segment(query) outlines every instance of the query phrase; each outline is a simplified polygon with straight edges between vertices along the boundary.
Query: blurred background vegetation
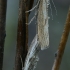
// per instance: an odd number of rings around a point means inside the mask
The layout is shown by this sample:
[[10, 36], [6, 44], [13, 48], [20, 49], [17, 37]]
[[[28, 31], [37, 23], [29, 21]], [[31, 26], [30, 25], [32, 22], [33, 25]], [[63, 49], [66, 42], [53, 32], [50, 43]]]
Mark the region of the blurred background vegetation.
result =
[[[51, 70], [52, 68], [55, 56], [54, 55], [57, 50], [57, 48], [58, 48], [61, 37], [63, 31], [64, 25], [65, 24], [68, 11], [70, 3], [70, 0], [53, 0], [57, 10], [57, 14], [56, 16], [56, 11], [52, 2], [52, 0], [49, 1], [51, 1], [51, 5], [53, 17], [53, 21], [52, 19], [50, 7], [49, 8], [49, 18], [50, 16], [49, 25], [49, 30], [50, 40], [50, 44], [48, 49], [40, 52], [39, 55], [40, 59], [37, 66], [36, 70]], [[19, 0], [8, 0], [7, 4], [7, 8], [6, 23], [6, 38], [5, 43], [4, 54], [3, 69], [4, 70], [13, 70], [14, 68], [15, 59], [16, 47], [17, 32], [18, 16], [19, 4]], [[70, 48], [70, 36], [69, 36], [66, 47], [64, 53], [62, 60], [61, 67], [60, 65], [60, 70], [69, 70], [70, 68], [70, 59], [69, 61], [70, 57], [69, 55], [70, 51], [69, 52]], [[29, 46], [31, 42], [36, 33], [36, 28], [35, 19], [32, 23], [32, 24], [29, 25]], [[29, 17], [29, 20], [33, 17], [34, 13], [34, 12], [33, 10]]]

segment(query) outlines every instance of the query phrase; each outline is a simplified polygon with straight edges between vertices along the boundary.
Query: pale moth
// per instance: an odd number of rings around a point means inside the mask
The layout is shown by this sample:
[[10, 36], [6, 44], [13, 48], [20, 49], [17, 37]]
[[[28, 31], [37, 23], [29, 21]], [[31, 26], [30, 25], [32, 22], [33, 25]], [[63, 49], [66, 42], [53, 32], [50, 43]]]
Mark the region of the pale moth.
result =
[[47, 48], [48, 48], [49, 44], [49, 35], [48, 26], [49, 28], [48, 21], [49, 17], [48, 16], [48, 10], [49, 0], [40, 0], [40, 2], [38, 12], [37, 22], [38, 24], [38, 40], [41, 47], [41, 50], [43, 50]]
[[[49, 46], [49, 33], [48, 26], [49, 28], [48, 19], [49, 21], [48, 12], [48, 7], [50, 3], [51, 15], [53, 20], [52, 10], [51, 7], [50, 0], [40, 0], [38, 11], [37, 20], [37, 31], [39, 44], [41, 46], [41, 50], [47, 49]], [[56, 13], [57, 16], [57, 11], [54, 3], [53, 0], [52, 1], [52, 2], [54, 6]]]
[[37, 29], [38, 39], [37, 39], [39, 42], [40, 47], [41, 45], [41, 50], [43, 50], [47, 48], [48, 48], [49, 44], [49, 35], [48, 26], [49, 28], [48, 21], [49, 17], [48, 16], [48, 10], [49, 0], [38, 0], [38, 1], [37, 5], [30, 10], [26, 12], [29, 12], [35, 9], [36, 7], [37, 11], [36, 10], [35, 15], [28, 24], [30, 24], [35, 17], [37, 20]]
[[44, 49], [48, 48], [49, 42], [49, 37], [48, 26], [49, 28], [48, 21], [48, 10], [49, 0], [38, 0], [38, 1], [37, 5], [33, 8], [30, 10], [25, 12], [33, 11], [32, 10], [36, 8], [37, 8], [38, 12], [35, 12], [35, 16], [33, 17], [29, 23], [30, 24], [32, 20], [36, 17], [37, 17], [37, 33], [35, 37], [31, 43], [30, 47], [29, 47], [27, 55], [25, 60], [24, 67], [23, 66], [22, 70], [34, 70], [39, 59], [38, 56], [38, 54], [40, 50], [44, 50]]
[[[48, 26], [49, 28], [48, 21], [49, 17], [48, 16], [48, 8], [49, 4], [50, 4], [50, 9], [51, 7], [50, 1], [49, 3], [49, 1], [51, 0], [37, 0], [37, 2], [36, 6], [31, 9], [32, 10], [26, 11], [26, 13], [31, 11], [35, 9], [36, 9], [35, 15], [28, 24], [30, 24], [33, 20], [35, 17], [37, 20], [37, 33], [32, 42], [31, 43], [30, 47], [29, 47], [27, 55], [25, 60], [24, 67], [23, 66], [22, 70], [34, 70], [36, 67], [38, 60], [39, 62], [38, 54], [40, 50], [44, 50], [44, 49], [48, 48], [49, 44], [49, 35]], [[53, 0], [52, 1], [52, 2], [55, 8], [56, 12], [57, 15], [57, 11], [55, 6]], [[52, 8], [51, 11], [52, 12]], [[50, 14], [52, 15], [52, 13]]]

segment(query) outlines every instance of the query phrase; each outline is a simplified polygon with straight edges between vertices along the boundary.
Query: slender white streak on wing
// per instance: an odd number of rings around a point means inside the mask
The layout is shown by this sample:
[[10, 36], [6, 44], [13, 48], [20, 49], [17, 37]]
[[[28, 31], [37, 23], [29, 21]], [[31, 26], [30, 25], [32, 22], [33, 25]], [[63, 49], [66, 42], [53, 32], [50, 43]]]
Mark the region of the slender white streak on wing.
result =
[[[49, 32], [48, 27], [49, 27], [48, 23], [48, 19], [47, 22], [45, 26], [44, 27], [44, 31], [43, 29], [44, 33], [44, 36], [43, 34], [44, 40], [45, 41], [42, 41], [41, 51], [42, 50], [49, 48]], [[44, 47], [43, 48], [43, 46], [44, 46]]]
[[[49, 31], [48, 27], [49, 27], [48, 21], [49, 17], [48, 19], [47, 17], [46, 24], [44, 27], [44, 31], [46, 38], [45, 37], [46, 41], [46, 45], [49, 46]], [[47, 46], [46, 48], [48, 48]]]
[[38, 60], [38, 55], [37, 57], [39, 50], [40, 52], [40, 47], [38, 46], [39, 42], [37, 40], [37, 35], [36, 35], [31, 44], [28, 50], [28, 51], [25, 62], [24, 66], [24, 70], [33, 70], [34, 69], [36, 65]]
[[43, 8], [42, 12], [43, 10], [44, 19], [46, 19], [47, 13], [46, 6], [46, 2], [47, 1], [43, 0]]

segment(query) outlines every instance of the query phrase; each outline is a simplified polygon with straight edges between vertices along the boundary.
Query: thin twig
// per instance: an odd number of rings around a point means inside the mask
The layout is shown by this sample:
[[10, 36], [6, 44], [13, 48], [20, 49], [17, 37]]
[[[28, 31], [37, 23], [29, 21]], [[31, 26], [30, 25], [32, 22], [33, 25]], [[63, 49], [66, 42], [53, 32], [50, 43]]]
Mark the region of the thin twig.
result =
[[59, 69], [61, 62], [64, 51], [65, 47], [68, 37], [70, 29], [70, 7], [69, 10], [66, 22], [63, 33], [61, 39], [57, 53], [57, 55], [54, 62], [52, 69], [53, 70], [59, 70]]
[[0, 0], [0, 70], [2, 70], [3, 64], [3, 59], [4, 49], [4, 45], [6, 33], [5, 29], [6, 21], [6, 10], [7, 4], [7, 0]]

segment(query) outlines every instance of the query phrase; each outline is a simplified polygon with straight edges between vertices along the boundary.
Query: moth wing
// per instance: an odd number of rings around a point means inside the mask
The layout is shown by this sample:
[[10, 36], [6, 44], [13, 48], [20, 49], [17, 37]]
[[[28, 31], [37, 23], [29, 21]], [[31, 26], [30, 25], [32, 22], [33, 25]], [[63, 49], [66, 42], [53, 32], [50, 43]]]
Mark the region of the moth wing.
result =
[[[41, 0], [40, 3], [38, 11], [38, 16], [37, 20], [38, 24], [38, 37], [39, 43], [41, 47], [41, 50], [43, 50], [47, 48], [48, 48], [49, 42], [49, 38], [48, 25], [48, 17], [46, 7], [44, 4], [45, 2], [44, 3], [42, 2], [46, 0]], [[45, 9], [45, 10], [44, 11], [44, 9]], [[44, 14], [44, 12], [45, 12], [45, 13]], [[46, 15], [46, 16], [45, 17], [45, 15]]]

